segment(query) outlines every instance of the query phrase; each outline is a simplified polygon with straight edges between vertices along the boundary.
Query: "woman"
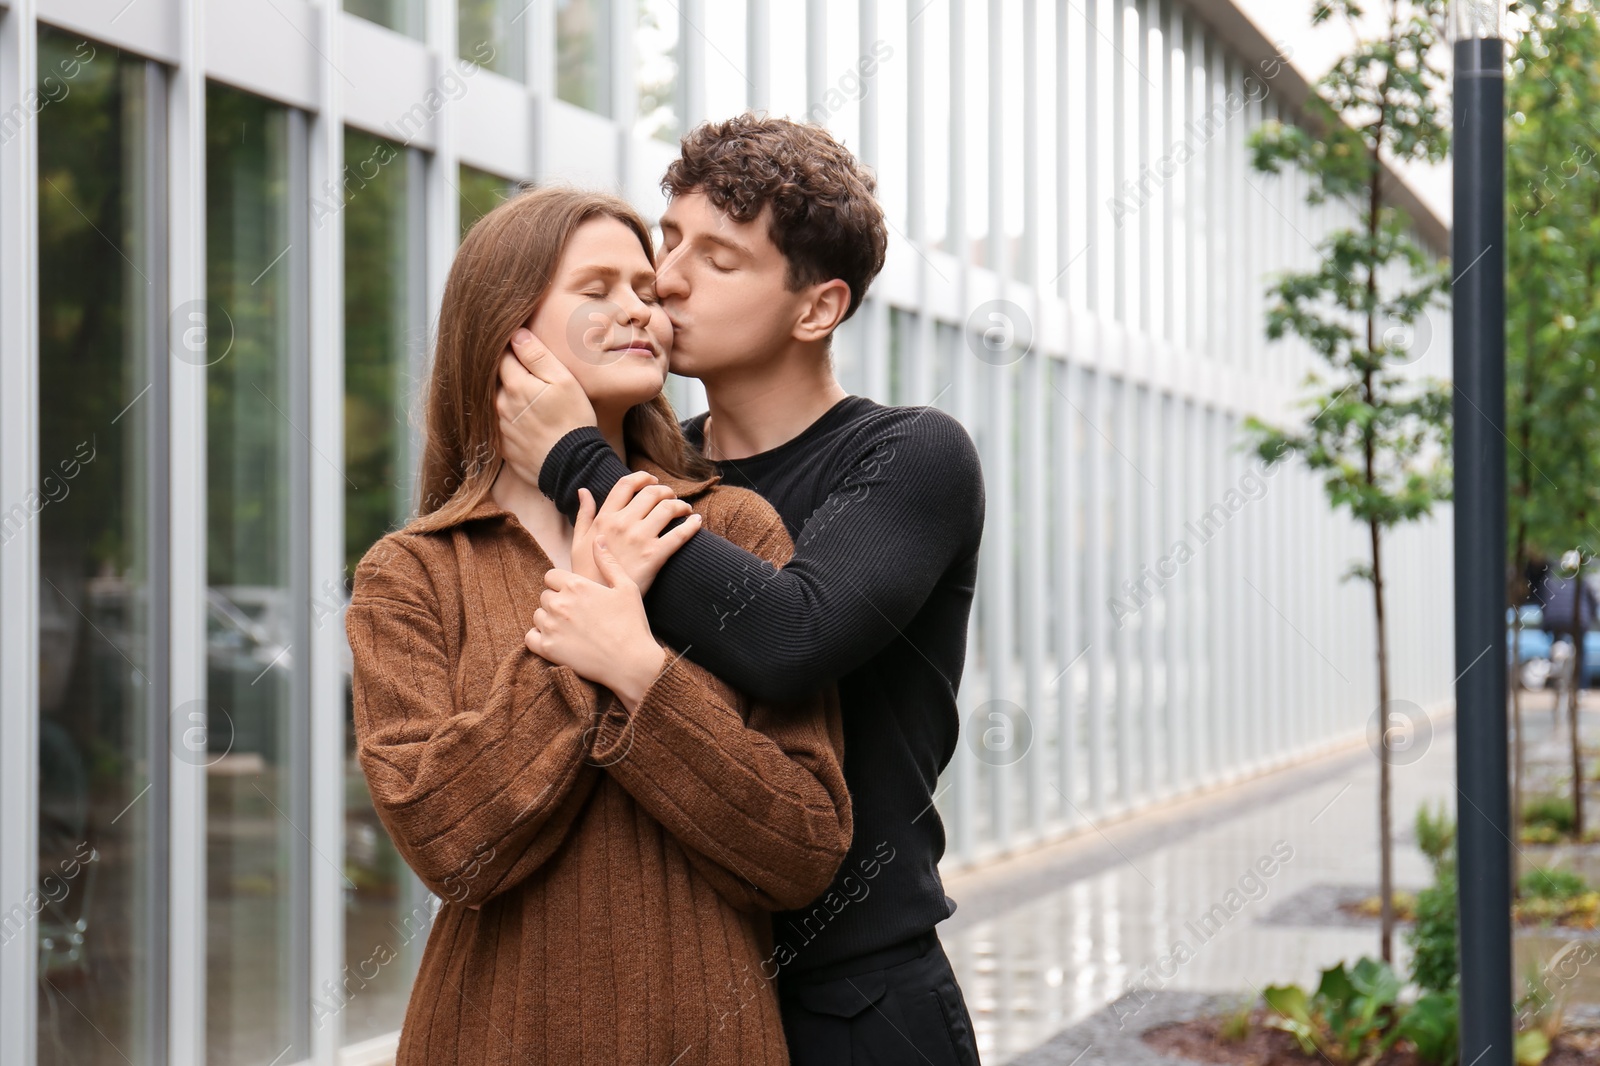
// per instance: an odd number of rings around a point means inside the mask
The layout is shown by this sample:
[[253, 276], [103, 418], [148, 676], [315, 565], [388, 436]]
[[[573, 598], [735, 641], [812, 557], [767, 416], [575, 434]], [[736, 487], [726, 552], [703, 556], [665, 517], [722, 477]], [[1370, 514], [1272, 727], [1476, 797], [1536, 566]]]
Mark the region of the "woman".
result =
[[[849, 844], [851, 823], [837, 704], [831, 696], [779, 711], [749, 702], [651, 637], [638, 588], [590, 537], [594, 500], [570, 526], [549, 500], [496, 457], [498, 364], [514, 331], [528, 327], [583, 383], [605, 437], [639, 472], [605, 504], [642, 508], [658, 529], [691, 510], [700, 518], [665, 534], [670, 549], [703, 525], [780, 564], [792, 550], [780, 518], [757, 494], [722, 485], [686, 444], [662, 391], [672, 328], [653, 293], [653, 251], [647, 227], [624, 201], [601, 194], [552, 187], [518, 195], [485, 216], [461, 243], [445, 289], [428, 397], [420, 517], [371, 548], [359, 566], [347, 621], [354, 664], [354, 714], [360, 759], [379, 814], [407, 863], [442, 900], [404, 1020], [396, 1066], [490, 1063], [786, 1063], [787, 1055], [774, 993], [769, 910], [801, 906], [826, 889]], [[614, 654], [598, 684], [530, 652], [545, 572], [569, 567], [615, 597], [605, 624]], [[680, 498], [632, 490], [655, 478]]]

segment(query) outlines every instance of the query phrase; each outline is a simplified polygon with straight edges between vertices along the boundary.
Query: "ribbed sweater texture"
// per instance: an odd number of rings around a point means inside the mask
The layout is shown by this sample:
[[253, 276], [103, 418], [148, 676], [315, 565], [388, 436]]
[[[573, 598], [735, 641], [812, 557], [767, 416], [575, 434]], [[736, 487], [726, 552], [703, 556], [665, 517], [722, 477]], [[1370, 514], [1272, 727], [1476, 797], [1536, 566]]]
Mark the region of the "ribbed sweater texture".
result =
[[[780, 704], [750, 701], [665, 644], [668, 662], [631, 715], [609, 691], [531, 653], [524, 644], [550, 562], [517, 517], [487, 497], [462, 520], [440, 531], [390, 533], [368, 551], [358, 568], [346, 625], [353, 657], [354, 721], [360, 762], [378, 813], [407, 864], [441, 900], [404, 1019], [396, 1066], [507, 1064], [784, 1064], [788, 1059], [772, 981], [783, 960], [774, 949], [769, 912], [803, 906], [827, 889], [851, 842], [851, 804], [842, 773], [843, 735], [835, 690]], [[706, 481], [681, 481], [645, 460], [635, 460], [690, 502], [710, 530], [780, 566], [793, 550], [778, 514], [754, 492]]]

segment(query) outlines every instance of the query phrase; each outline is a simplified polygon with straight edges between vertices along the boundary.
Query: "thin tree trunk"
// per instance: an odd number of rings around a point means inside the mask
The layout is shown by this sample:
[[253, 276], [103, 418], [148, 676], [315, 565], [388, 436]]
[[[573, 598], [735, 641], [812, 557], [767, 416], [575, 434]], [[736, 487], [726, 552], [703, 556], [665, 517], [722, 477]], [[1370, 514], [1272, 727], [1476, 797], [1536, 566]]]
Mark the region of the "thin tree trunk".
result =
[[[1382, 960], [1392, 964], [1394, 920], [1392, 872], [1391, 760], [1388, 748], [1389, 681], [1381, 561], [1381, 526], [1374, 516], [1368, 523], [1371, 543], [1379, 697], [1380, 733], [1379, 802], [1381, 928], [1380, 951]], [[1368, 237], [1372, 247], [1376, 246], [1381, 220], [1381, 148], [1385, 113], [1381, 107], [1374, 125], [1367, 225]], [[1370, 264], [1366, 280], [1369, 310], [1366, 316], [1366, 346], [1369, 357], [1377, 353], [1376, 307], [1377, 303], [1377, 269]], [[1364, 432], [1364, 473], [1368, 487], [1376, 484], [1375, 441], [1369, 427]], [[1366, 404], [1377, 407], [1376, 384], [1370, 365], [1363, 377], [1363, 392]], [[1395, 38], [1395, 11], [1390, 7], [1390, 42]], [[1383, 96], [1387, 97], [1389, 82], [1386, 74]]]
[[[1380, 843], [1381, 958], [1392, 965], [1394, 921], [1392, 870], [1391, 760], [1388, 746], [1389, 676], [1383, 592], [1380, 515], [1368, 517], [1371, 548], [1376, 631], [1380, 727], [1379, 819]], [[1368, 214], [1365, 221], [1370, 249], [1376, 249], [1381, 228], [1382, 182], [1384, 170], [1381, 157], [1388, 103], [1393, 101], [1395, 71], [1392, 65], [1385, 70], [1376, 117], [1370, 126], [1371, 165], [1368, 181]], [[1372, 365], [1379, 355], [1376, 318], [1379, 309], [1377, 267], [1375, 261], [1368, 265], [1366, 280], [1366, 341], [1367, 367], [1362, 376], [1364, 401], [1373, 409], [1378, 408], [1377, 381]], [[1374, 434], [1369, 425], [1363, 432], [1364, 474], [1368, 488], [1378, 485]], [[1388, 12], [1388, 41], [1392, 52], [1398, 51], [1398, 8], [1391, 2]]]
[[[1380, 744], [1379, 793], [1381, 933], [1381, 958], [1392, 964], [1394, 920], [1392, 870], [1391, 760], [1386, 739]], [[1389, 678], [1380, 548], [1381, 540], [1380, 525], [1375, 521], [1369, 521], [1369, 527], [1373, 565], [1373, 585], [1376, 625], [1377, 657], [1381, 728], [1387, 737], [1389, 702]]]

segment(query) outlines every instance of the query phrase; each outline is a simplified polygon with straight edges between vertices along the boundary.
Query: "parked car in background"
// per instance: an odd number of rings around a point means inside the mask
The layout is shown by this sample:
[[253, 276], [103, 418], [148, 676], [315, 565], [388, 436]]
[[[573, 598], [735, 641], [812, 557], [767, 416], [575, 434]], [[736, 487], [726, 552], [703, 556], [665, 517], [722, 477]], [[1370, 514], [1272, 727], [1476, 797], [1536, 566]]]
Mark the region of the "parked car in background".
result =
[[[1545, 629], [1542, 608], [1538, 603], [1528, 603], [1514, 610], [1508, 608], [1506, 616], [1508, 628], [1507, 641], [1508, 661], [1512, 661], [1520, 669], [1525, 687], [1535, 689], [1544, 687], [1549, 670], [1554, 642], [1551, 633]], [[1590, 629], [1584, 635], [1583, 687], [1600, 686], [1600, 630]], [[1519, 614], [1522, 627], [1520, 639], [1515, 627]]]

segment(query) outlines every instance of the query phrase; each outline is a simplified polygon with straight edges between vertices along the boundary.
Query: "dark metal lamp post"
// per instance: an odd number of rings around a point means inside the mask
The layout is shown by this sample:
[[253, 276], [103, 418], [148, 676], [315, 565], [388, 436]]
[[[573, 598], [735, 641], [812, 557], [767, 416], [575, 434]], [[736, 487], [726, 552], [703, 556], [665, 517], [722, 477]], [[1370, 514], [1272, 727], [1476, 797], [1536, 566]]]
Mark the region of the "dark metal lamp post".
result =
[[1511, 1066], [1513, 1059], [1511, 834], [1507, 762], [1506, 539], [1504, 217], [1503, 43], [1498, 0], [1453, 0], [1450, 15], [1454, 56], [1452, 269], [1455, 601], [1459, 895], [1460, 967], [1460, 1062], [1474, 1066]]

